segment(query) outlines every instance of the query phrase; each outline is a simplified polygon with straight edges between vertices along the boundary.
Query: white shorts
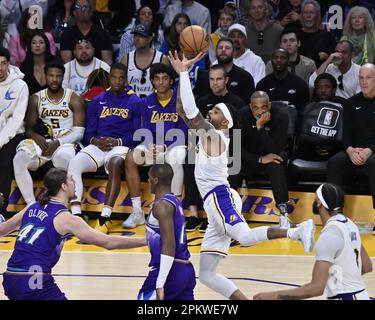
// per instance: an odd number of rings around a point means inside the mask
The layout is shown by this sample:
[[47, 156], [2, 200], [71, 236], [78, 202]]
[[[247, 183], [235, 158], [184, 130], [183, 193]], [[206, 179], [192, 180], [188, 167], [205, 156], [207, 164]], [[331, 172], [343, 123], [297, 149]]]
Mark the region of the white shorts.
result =
[[91, 144], [86, 147], [79, 152], [81, 152], [87, 154], [96, 164], [98, 169], [99, 168], [104, 165], [104, 168], [107, 174], [109, 173], [108, 170], [108, 165], [110, 160], [114, 157], [120, 157], [125, 160], [127, 154], [129, 150], [129, 148], [125, 146], [117, 146], [113, 147], [110, 151], [103, 151], [96, 146], [92, 144]]
[[16, 148], [16, 152], [20, 151], [24, 151], [30, 156], [32, 160], [38, 160], [38, 164], [34, 167], [28, 168], [33, 171], [34, 171], [49, 161], [52, 161], [54, 167], [62, 167], [58, 160], [62, 157], [58, 156], [63, 153], [68, 155], [66, 156], [70, 159], [74, 157], [76, 153], [75, 146], [74, 144], [67, 143], [59, 146], [51, 156], [42, 156], [42, 151], [40, 147], [36, 143], [33, 139], [25, 139], [20, 142]]
[[335, 296], [331, 297], [327, 297], [327, 300], [370, 300], [367, 290], [363, 289], [362, 291], [350, 293], [339, 294]]
[[143, 151], [145, 154], [143, 166], [150, 166], [154, 164], [155, 163], [163, 163], [165, 162], [169, 164], [183, 164], [185, 160], [186, 154], [186, 146], [184, 145], [175, 146], [169, 149], [170, 148], [168, 148], [166, 153], [159, 153], [155, 161], [153, 160], [153, 156], [150, 147], [142, 144], [140, 144], [134, 149]]
[[201, 253], [219, 254], [225, 256], [228, 254], [230, 244], [234, 234], [242, 232], [248, 232], [249, 228], [247, 223], [241, 213], [242, 207], [242, 201], [237, 191], [224, 185], [221, 185], [210, 191], [205, 197], [203, 207], [207, 214], [208, 222], [208, 226], [203, 239], [201, 247]]

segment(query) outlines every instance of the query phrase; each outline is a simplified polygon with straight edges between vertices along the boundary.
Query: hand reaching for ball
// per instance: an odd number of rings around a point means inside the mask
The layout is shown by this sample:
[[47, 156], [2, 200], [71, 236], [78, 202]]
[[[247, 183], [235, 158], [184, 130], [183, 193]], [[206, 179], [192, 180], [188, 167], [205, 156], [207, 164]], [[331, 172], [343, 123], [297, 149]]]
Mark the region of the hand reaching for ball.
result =
[[192, 59], [188, 60], [185, 55], [184, 53], [182, 61], [178, 56], [178, 54], [176, 50], [173, 54], [170, 50], [169, 52], [168, 57], [171, 64], [174, 69], [178, 75], [182, 72], [187, 71], [189, 68], [203, 57], [205, 53], [201, 52], [200, 52]]

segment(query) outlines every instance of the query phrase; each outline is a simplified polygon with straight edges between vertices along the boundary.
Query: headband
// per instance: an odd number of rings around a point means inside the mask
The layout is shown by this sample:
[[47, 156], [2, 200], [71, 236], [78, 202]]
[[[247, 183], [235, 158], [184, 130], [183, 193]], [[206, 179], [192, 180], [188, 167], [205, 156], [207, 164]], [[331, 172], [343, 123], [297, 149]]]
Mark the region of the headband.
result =
[[229, 129], [233, 127], [233, 120], [230, 112], [227, 106], [224, 103], [220, 103], [215, 106], [220, 109], [223, 113], [225, 118], [229, 123], [228, 122], [228, 127]]
[[341, 208], [342, 207], [337, 207], [331, 210], [327, 204], [324, 198], [323, 199], [322, 190], [324, 184], [323, 184], [321, 185], [320, 185], [316, 192], [318, 198], [326, 209], [328, 210], [335, 211]]

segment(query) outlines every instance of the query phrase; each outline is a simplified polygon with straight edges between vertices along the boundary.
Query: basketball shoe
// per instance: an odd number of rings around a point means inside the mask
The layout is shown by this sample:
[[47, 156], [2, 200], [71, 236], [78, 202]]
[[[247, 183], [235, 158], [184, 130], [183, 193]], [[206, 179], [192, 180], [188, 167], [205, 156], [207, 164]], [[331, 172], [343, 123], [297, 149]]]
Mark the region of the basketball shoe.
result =
[[145, 223], [145, 218], [143, 210], [141, 213], [137, 213], [135, 212], [131, 213], [127, 219], [122, 223], [123, 228], [128, 229], [132, 229], [140, 225], [146, 224]]
[[298, 240], [303, 244], [305, 252], [310, 253], [312, 252], [314, 245], [315, 225], [312, 219], [309, 219], [297, 225], [297, 227], [299, 230], [299, 238]]
[[112, 223], [110, 219], [111, 218], [100, 216], [99, 217], [96, 221], [95, 226], [94, 224], [94, 229], [104, 234], [108, 234], [109, 232], [109, 224], [111, 224]]

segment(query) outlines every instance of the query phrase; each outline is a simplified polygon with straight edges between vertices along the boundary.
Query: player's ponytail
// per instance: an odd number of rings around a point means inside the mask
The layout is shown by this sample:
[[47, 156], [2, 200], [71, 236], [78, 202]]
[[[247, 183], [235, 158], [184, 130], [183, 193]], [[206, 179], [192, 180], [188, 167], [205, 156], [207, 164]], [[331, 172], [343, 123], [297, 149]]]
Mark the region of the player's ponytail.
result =
[[67, 177], [67, 172], [65, 169], [59, 168], [51, 168], [46, 174], [44, 177], [43, 182], [46, 189], [41, 195], [39, 198], [39, 203], [43, 205], [45, 205], [49, 202], [51, 197], [57, 195], [60, 190], [63, 183], [66, 183]]

